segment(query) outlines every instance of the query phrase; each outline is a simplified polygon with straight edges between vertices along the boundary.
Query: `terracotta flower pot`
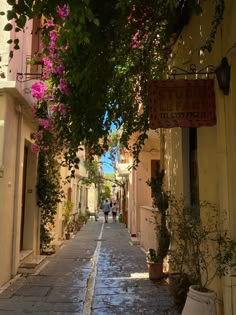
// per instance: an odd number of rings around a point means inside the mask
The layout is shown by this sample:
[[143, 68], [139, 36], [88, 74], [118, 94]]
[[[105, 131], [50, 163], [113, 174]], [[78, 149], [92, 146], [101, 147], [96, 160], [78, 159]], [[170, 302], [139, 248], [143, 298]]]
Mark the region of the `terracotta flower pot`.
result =
[[149, 274], [149, 279], [152, 280], [158, 280], [162, 278], [163, 276], [163, 262], [159, 262], [157, 263], [149, 261], [147, 261], [147, 263]]
[[70, 238], [70, 233], [68, 232], [64, 234], [66, 235], [65, 236], [66, 240], [69, 240]]

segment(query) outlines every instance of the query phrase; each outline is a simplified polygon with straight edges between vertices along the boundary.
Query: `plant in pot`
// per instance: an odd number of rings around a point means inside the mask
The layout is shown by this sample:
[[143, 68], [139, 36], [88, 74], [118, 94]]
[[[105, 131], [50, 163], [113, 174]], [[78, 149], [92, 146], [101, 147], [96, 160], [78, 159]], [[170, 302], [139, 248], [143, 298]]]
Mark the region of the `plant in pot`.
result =
[[64, 202], [63, 209], [63, 220], [65, 231], [65, 237], [66, 239], [70, 239], [70, 234], [72, 230], [73, 221], [72, 219], [72, 215], [73, 203], [69, 200], [68, 200]]
[[[147, 183], [151, 188], [153, 201], [153, 207], [156, 208], [160, 215], [160, 220], [158, 220], [156, 215], [154, 215], [155, 223], [154, 221], [155, 226], [155, 230], [157, 239], [158, 247], [157, 249], [149, 249], [147, 252], [147, 263], [149, 271], [149, 279], [160, 279], [163, 275], [163, 262], [166, 257], [168, 253], [170, 242], [170, 233], [167, 227], [167, 211], [169, 204], [168, 200], [169, 198], [168, 193], [164, 191], [163, 185], [164, 175], [164, 170], [160, 171], [159, 164], [157, 164], [155, 176], [148, 180]], [[152, 271], [154, 267], [160, 271], [154, 274]]]
[[78, 217], [78, 219], [77, 219], [79, 223], [81, 226], [81, 227], [85, 224], [87, 223], [89, 216], [87, 213], [88, 212], [82, 213], [80, 210]]
[[208, 314], [216, 315], [216, 295], [214, 291], [209, 288], [213, 281], [226, 275], [234, 265], [233, 262], [236, 252], [236, 242], [231, 239], [227, 230], [224, 229], [225, 213], [221, 211], [214, 205], [206, 201], [201, 202], [196, 206], [186, 206], [184, 200], [178, 200], [172, 197], [170, 204], [172, 209], [171, 222], [171, 227], [172, 237], [171, 242], [172, 246], [169, 252], [169, 265], [175, 270], [183, 274], [187, 275], [191, 284], [182, 313], [183, 315], [190, 314], [192, 315], [199, 314], [203, 315]]

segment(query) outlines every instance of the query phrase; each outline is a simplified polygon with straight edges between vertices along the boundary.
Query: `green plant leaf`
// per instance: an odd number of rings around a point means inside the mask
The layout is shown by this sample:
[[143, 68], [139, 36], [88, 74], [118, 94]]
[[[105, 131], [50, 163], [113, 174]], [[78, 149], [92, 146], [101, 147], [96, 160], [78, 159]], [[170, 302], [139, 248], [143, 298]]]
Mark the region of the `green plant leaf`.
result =
[[7, 0], [7, 3], [12, 6], [15, 4], [16, 4], [16, 0]]
[[10, 20], [11, 20], [17, 17], [16, 13], [14, 11], [8, 10], [7, 13], [7, 19]]
[[4, 28], [5, 31], [11, 31], [13, 27], [11, 23], [7, 23]]
[[11, 50], [9, 54], [9, 57], [10, 59], [13, 58], [13, 51]]
[[16, 19], [16, 23], [18, 27], [23, 29], [26, 23], [27, 19], [28, 18], [24, 15], [21, 15], [20, 18]]

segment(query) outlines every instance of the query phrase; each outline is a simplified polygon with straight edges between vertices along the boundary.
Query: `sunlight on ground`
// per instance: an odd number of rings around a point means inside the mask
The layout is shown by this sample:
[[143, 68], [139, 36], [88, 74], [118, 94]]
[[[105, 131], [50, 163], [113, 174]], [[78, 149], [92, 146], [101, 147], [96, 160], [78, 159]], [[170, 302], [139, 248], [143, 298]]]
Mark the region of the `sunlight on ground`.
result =
[[148, 272], [144, 272], [142, 273], [133, 273], [129, 276], [131, 277], [117, 277], [107, 278], [110, 279], [114, 279], [112, 280], [116, 279], [121, 280], [136, 279], [149, 279], [149, 275]]
[[130, 278], [138, 279], [142, 279], [149, 278], [149, 276], [148, 272], [144, 272], [142, 273], [132, 273], [130, 276]]

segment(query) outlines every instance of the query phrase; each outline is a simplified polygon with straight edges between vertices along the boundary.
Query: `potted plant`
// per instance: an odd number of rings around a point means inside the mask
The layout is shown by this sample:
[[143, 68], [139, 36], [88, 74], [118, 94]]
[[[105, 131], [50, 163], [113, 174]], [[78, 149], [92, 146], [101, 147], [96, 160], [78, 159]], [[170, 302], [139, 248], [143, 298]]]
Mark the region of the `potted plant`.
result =
[[[147, 261], [149, 272], [149, 279], [153, 278], [150, 272], [151, 269], [156, 268], [160, 269], [159, 275], [156, 275], [156, 279], [163, 277], [163, 262], [166, 257], [168, 253], [170, 241], [170, 233], [167, 227], [167, 211], [169, 204], [169, 198], [168, 193], [164, 191], [163, 186], [164, 174], [164, 170], [160, 171], [158, 162], [157, 164], [155, 176], [146, 182], [151, 187], [153, 202], [153, 207], [157, 208], [157, 209], [160, 214], [160, 220], [157, 219], [157, 216], [154, 216], [155, 222], [155, 228], [158, 246], [157, 250], [153, 249], [149, 249], [147, 253]], [[154, 267], [156, 263], [160, 266]]]
[[149, 278], [151, 280], [157, 280], [162, 278], [163, 276], [163, 262], [157, 254], [156, 250], [151, 248], [150, 247], [146, 253], [147, 265], [148, 266]]
[[229, 233], [224, 228], [224, 221], [225, 213], [219, 211], [215, 205], [205, 201], [196, 206], [186, 206], [184, 200], [178, 200], [172, 198], [171, 203], [172, 213], [171, 217], [172, 247], [169, 253], [169, 264], [175, 270], [183, 274], [187, 274], [191, 284], [183, 310], [182, 315], [192, 314], [191, 315], [199, 314], [203, 315], [207, 314], [216, 314], [216, 295], [214, 291], [208, 287], [216, 277], [221, 278], [227, 274], [234, 265], [232, 264], [236, 251], [236, 243], [229, 237]]
[[67, 240], [70, 239], [70, 235], [72, 227], [73, 220], [72, 219], [72, 215], [73, 203], [69, 200], [68, 200], [64, 202], [63, 209], [63, 220], [65, 231], [65, 237]]

